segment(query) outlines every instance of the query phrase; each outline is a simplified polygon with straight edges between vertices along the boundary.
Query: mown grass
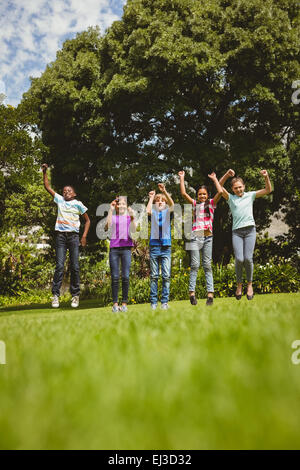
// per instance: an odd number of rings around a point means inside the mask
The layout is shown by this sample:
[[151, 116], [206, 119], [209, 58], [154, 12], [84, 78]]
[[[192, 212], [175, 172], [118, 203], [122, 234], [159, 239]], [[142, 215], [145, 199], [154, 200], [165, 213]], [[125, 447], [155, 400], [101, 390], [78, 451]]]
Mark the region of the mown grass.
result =
[[207, 307], [202, 299], [195, 308], [185, 301], [171, 302], [169, 310], [152, 312], [147, 304], [131, 306], [128, 313], [112, 314], [110, 308], [97, 308], [97, 301], [82, 302], [80, 309], [73, 311], [67, 303], [59, 310], [51, 310], [49, 306], [13, 307], [0, 310], [0, 339], [6, 343], [7, 365], [0, 365], [0, 449], [71, 449], [229, 449], [300, 448], [299, 427], [300, 367], [291, 363], [292, 342], [300, 337], [299, 294], [257, 295], [251, 303], [244, 298], [239, 302], [232, 298], [216, 299], [213, 307]]

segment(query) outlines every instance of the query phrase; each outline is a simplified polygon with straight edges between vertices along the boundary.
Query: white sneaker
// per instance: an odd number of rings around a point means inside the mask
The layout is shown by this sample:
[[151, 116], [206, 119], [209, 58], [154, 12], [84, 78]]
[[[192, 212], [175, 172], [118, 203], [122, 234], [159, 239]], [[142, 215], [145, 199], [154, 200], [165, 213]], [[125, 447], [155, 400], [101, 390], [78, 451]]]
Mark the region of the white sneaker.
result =
[[168, 303], [162, 303], [161, 305], [161, 309], [164, 310], [170, 309], [169, 308], [169, 307]]
[[58, 308], [59, 306], [59, 297], [56, 295], [54, 295], [52, 299], [52, 307], [54, 308]]
[[151, 304], [151, 308], [152, 310], [156, 310], [157, 308], [157, 304], [153, 303], [155, 304]]
[[76, 308], [79, 306], [79, 296], [73, 296], [71, 302], [71, 307]]

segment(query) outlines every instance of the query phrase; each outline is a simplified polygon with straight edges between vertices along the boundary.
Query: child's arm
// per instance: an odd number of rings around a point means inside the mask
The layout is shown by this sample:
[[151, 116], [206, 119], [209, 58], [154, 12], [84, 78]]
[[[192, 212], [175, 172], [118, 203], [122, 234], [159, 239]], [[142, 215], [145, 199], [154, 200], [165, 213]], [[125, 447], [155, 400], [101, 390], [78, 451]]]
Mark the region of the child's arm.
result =
[[235, 174], [234, 170], [230, 169], [220, 178], [219, 182], [222, 187], [222, 192], [221, 197], [222, 195], [224, 199], [227, 200], [229, 199], [229, 194], [225, 188], [223, 186], [229, 177], [234, 177], [235, 175]]
[[44, 164], [42, 164], [43, 177], [43, 181], [45, 189], [54, 197], [55, 196], [55, 192], [50, 186], [48, 179], [47, 172], [48, 166], [45, 162]]
[[134, 216], [134, 212], [132, 208], [130, 207], [128, 207], [128, 215], [129, 215], [131, 220], [130, 229], [130, 233], [132, 233], [136, 232], [136, 222]]
[[215, 185], [217, 190], [217, 194], [214, 197], [213, 199], [215, 206], [221, 197], [223, 193], [223, 188], [217, 178], [215, 173], [214, 172], [210, 174], [208, 174], [208, 176], [211, 180], [212, 179]]
[[265, 188], [260, 190], [256, 191], [256, 198], [261, 197], [265, 195], [269, 194], [272, 192], [272, 188], [271, 184], [267, 170], [261, 170], [260, 172], [263, 177], [264, 175], [265, 181]]
[[148, 215], [151, 215], [152, 213], [152, 207], [154, 198], [156, 193], [154, 192], [156, 191], [150, 191], [149, 194], [149, 202], [148, 202], [146, 210]]
[[115, 199], [110, 205], [110, 207], [107, 218], [105, 226], [105, 230], [107, 230], [111, 227], [112, 223], [112, 219], [113, 211], [115, 208], [117, 202]]
[[169, 194], [166, 190], [165, 185], [163, 183], [159, 183], [158, 186], [159, 190], [163, 193], [167, 200], [167, 203], [169, 207], [169, 208], [171, 212], [174, 208], [174, 202], [170, 195]]
[[83, 216], [85, 220], [85, 225], [84, 232], [81, 238], [80, 242], [81, 246], [86, 246], [86, 240], [87, 234], [89, 230], [90, 226], [90, 220], [88, 215], [86, 211], [83, 215]]
[[180, 180], [180, 188], [181, 194], [189, 203], [193, 204], [194, 199], [192, 198], [186, 193], [184, 181], [185, 172], [183, 171], [179, 171], [178, 173]]
[[235, 175], [235, 174], [234, 170], [230, 169], [220, 178], [219, 182], [221, 186], [224, 186], [225, 183], [229, 177], [234, 177]]

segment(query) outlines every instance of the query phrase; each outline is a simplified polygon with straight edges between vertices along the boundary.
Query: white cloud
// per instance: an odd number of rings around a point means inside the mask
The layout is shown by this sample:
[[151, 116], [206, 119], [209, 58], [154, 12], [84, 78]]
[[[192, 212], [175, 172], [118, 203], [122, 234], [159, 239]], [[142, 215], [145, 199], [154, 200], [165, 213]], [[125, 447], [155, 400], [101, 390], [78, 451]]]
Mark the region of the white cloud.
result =
[[0, 64], [0, 78], [5, 84], [6, 93], [10, 104], [15, 105], [19, 103], [23, 93], [30, 87], [29, 76], [38, 76], [42, 73], [49, 62], [55, 60], [57, 50], [61, 48], [63, 41], [67, 38], [73, 38], [77, 32], [85, 30], [90, 26], [99, 25], [103, 34], [113, 21], [120, 19], [125, 0], [54, 0], [50, 1], [42, 0], [12, 0], [8, 2], [0, 2], [0, 49], [1, 53]]

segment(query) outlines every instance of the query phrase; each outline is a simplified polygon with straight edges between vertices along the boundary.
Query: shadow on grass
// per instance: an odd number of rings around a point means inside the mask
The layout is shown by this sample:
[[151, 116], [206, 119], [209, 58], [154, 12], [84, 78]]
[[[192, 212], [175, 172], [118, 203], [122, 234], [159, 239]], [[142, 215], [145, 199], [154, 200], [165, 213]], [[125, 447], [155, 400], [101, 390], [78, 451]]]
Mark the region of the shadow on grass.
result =
[[79, 307], [75, 308], [71, 308], [70, 301], [62, 301], [59, 308], [52, 308], [50, 302], [44, 303], [35, 303], [23, 305], [16, 305], [5, 307], [0, 307], [0, 318], [6, 314], [14, 312], [20, 312], [20, 313], [28, 311], [37, 310], [41, 311], [42, 310], [47, 310], [53, 313], [58, 313], [64, 311], [74, 311], [93, 309], [99, 308], [103, 308], [98, 299], [90, 299], [81, 301]]

